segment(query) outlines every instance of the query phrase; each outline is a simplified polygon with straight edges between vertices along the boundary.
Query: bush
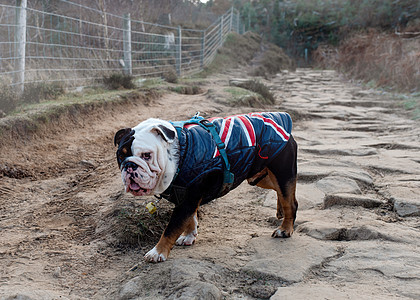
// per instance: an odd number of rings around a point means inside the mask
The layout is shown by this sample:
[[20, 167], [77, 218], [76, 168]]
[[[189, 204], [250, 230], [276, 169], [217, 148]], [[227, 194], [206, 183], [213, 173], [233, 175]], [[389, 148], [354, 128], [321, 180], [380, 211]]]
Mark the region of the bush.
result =
[[[234, 98], [240, 101], [234, 101], [235, 103], [240, 104], [244, 106], [258, 107], [262, 107], [266, 104], [274, 104], [275, 102], [274, 95], [272, 94], [267, 86], [260, 82], [252, 80], [231, 80], [229, 84], [233, 87], [226, 90], [227, 92], [231, 93]], [[250, 93], [246, 91], [252, 91]]]
[[103, 82], [105, 86], [109, 89], [113, 90], [122, 89], [133, 89], [135, 88], [135, 84], [133, 82], [134, 77], [133, 76], [119, 73], [115, 73], [108, 76], [104, 76], [103, 78]]
[[7, 114], [14, 110], [18, 105], [27, 104], [39, 103], [43, 100], [47, 100], [54, 99], [63, 94], [65, 91], [62, 85], [58, 83], [54, 83], [50, 84], [46, 83], [29, 83], [25, 85], [23, 93], [19, 96], [14, 87], [5, 86], [0, 87], [0, 111]]
[[16, 107], [18, 103], [18, 99], [17, 95], [13, 89], [12, 87], [4, 85], [5, 86], [0, 86], [0, 115], [3, 115], [8, 113], [14, 110]]
[[197, 86], [193, 85], [194, 86], [179, 86], [171, 88], [169, 89], [179, 94], [192, 95], [194, 95], [199, 94], [203, 92], [201, 88]]
[[24, 91], [20, 99], [19, 104], [25, 104], [38, 103], [43, 100], [47, 100], [54, 99], [63, 94], [65, 91], [63, 87], [60, 83], [50, 83], [52, 84], [44, 83], [30, 83], [25, 85]]
[[246, 81], [235, 84], [235, 85], [242, 88], [256, 93], [262, 96], [269, 103], [273, 104], [274, 102], [274, 97], [267, 86], [262, 83], [258, 81], [250, 80]]
[[174, 69], [168, 69], [163, 75], [163, 79], [167, 82], [172, 83], [176, 83], [178, 82], [178, 78], [177, 74]]

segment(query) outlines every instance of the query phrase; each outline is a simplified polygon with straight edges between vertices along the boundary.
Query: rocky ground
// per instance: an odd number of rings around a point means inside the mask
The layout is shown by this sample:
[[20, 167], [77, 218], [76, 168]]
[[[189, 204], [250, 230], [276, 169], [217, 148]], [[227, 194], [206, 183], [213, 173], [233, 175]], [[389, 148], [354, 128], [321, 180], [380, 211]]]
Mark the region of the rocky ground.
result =
[[[29, 141], [17, 141], [2, 149], [2, 162], [20, 176], [0, 176], [0, 299], [310, 299], [420, 299], [420, 129], [418, 121], [411, 121], [389, 97], [376, 92], [363, 90], [341, 79], [336, 72], [299, 69], [295, 72], [285, 72], [266, 82], [276, 95], [276, 104], [262, 108], [230, 107], [207, 90], [223, 91], [232, 77], [244, 77], [243, 71], [232, 71], [206, 80], [202, 87], [205, 93], [197, 95], [167, 94], [156, 101], [101, 111], [70, 125], [61, 124], [58, 133]], [[288, 239], [274, 239], [269, 236], [276, 226], [274, 193], [244, 184], [227, 195], [201, 208], [199, 234], [196, 244], [191, 247], [175, 247], [167, 261], [159, 264], [144, 263], [141, 256], [156, 243], [156, 236], [138, 241], [134, 247], [124, 247], [116, 225], [121, 226], [122, 208], [133, 207], [143, 210], [147, 199], [137, 199], [123, 193], [120, 175], [115, 161], [112, 140], [115, 131], [126, 126], [132, 126], [149, 117], [177, 120], [187, 119], [200, 110], [204, 116], [230, 115], [254, 110], [273, 110], [288, 111], [294, 118], [294, 135], [299, 145], [297, 198], [299, 206], [294, 235]], [[170, 211], [171, 207], [162, 200], [158, 205], [158, 217]]]

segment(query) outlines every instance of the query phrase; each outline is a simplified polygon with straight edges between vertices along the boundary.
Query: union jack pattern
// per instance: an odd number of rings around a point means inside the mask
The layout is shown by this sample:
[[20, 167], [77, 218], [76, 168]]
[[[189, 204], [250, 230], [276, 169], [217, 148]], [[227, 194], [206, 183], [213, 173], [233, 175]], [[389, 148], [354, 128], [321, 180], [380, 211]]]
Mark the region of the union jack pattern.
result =
[[[207, 119], [213, 123], [217, 133], [225, 146], [228, 161], [230, 165], [230, 172], [235, 175], [232, 189], [239, 185], [242, 181], [259, 172], [280, 153], [291, 137], [292, 119], [287, 113], [275, 112], [262, 112], [230, 116], [225, 118], [218, 117]], [[179, 173], [173, 184], [182, 187], [187, 187], [211, 173], [218, 173], [223, 174], [225, 166], [212, 134], [198, 124], [184, 124], [178, 136], [180, 151]], [[214, 186], [214, 194], [209, 198], [219, 197], [220, 186]], [[224, 182], [220, 180], [220, 185]]]
[[[243, 134], [246, 139], [248, 147], [257, 146], [256, 134], [254, 126], [252, 121], [256, 121], [261, 122], [268, 126], [284, 141], [287, 142], [289, 139], [290, 135], [281, 125], [276, 122], [272, 116], [270, 118], [270, 113], [250, 113], [251, 114], [236, 115], [223, 118], [213, 118], [209, 119], [210, 122], [214, 122], [218, 120], [222, 120], [219, 131], [219, 135], [222, 141], [225, 145], [227, 149], [229, 149], [232, 133], [237, 134]], [[214, 153], [213, 158], [220, 155], [218, 148], [216, 146]], [[241, 130], [241, 132], [236, 132], [237, 130]], [[236, 123], [238, 126], [234, 127]], [[233, 147], [236, 145], [232, 145]]]

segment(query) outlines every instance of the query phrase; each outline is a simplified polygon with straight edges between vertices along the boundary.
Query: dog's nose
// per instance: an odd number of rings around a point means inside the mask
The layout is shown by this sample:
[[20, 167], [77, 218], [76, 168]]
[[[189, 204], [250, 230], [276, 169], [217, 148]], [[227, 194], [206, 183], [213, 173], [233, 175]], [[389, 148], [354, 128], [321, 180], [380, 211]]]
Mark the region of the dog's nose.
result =
[[124, 167], [127, 171], [129, 167], [130, 168], [133, 170], [131, 171], [135, 171], [138, 167], [135, 163], [131, 162], [127, 162]]

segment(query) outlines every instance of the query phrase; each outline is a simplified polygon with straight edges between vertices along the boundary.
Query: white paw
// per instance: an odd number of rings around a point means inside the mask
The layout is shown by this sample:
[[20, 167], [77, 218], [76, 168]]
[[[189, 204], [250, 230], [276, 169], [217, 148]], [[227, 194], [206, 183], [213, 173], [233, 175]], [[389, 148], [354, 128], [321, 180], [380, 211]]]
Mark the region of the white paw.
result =
[[176, 245], [181, 246], [190, 246], [194, 243], [196, 239], [197, 233], [196, 233], [193, 232], [189, 234], [185, 236], [186, 235], [181, 235], [178, 239], [177, 238]]
[[291, 237], [291, 234], [293, 233], [287, 233], [286, 231], [279, 228], [277, 229], [272, 233], [272, 237], [277, 238], [287, 238]]
[[159, 253], [156, 249], [156, 247], [153, 248], [153, 249], [148, 252], [144, 255], [144, 259], [147, 261], [156, 263], [159, 262], [164, 262], [166, 259], [165, 255], [161, 253]]

